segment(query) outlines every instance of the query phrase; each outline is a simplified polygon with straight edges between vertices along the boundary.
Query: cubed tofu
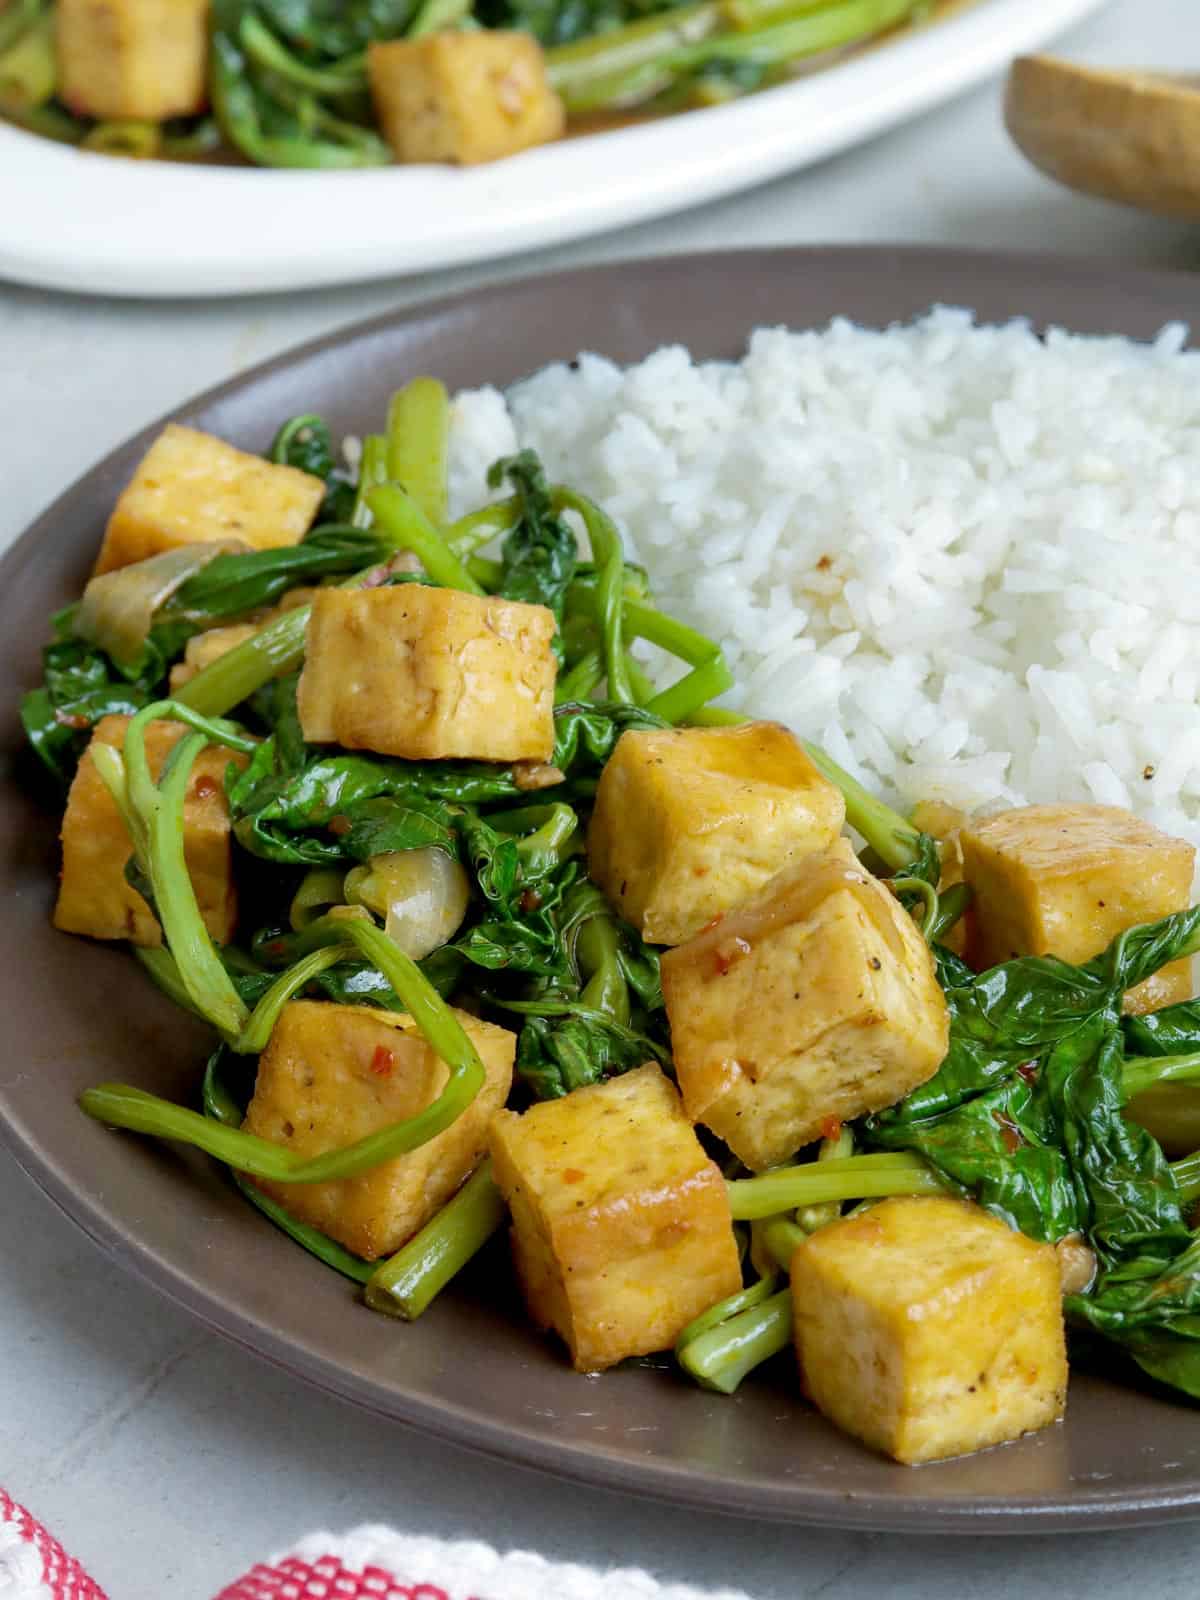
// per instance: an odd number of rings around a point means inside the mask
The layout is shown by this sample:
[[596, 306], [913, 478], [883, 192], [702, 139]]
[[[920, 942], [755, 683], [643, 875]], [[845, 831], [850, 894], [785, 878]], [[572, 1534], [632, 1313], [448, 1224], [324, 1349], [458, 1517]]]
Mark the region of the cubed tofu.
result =
[[831, 1120], [847, 1121], [890, 1105], [932, 1077], [948, 1046], [948, 1011], [927, 944], [895, 897], [858, 863], [847, 842], [840, 839], [830, 851], [802, 858], [770, 881], [759, 895], [695, 938], [663, 954], [661, 973], [678, 1079], [688, 1116], [710, 1128], [753, 1170], [761, 1170], [791, 1157]]
[[481, 164], [560, 137], [565, 125], [564, 106], [548, 82], [544, 55], [537, 41], [526, 32], [487, 30], [435, 33], [419, 38], [373, 43], [368, 47], [368, 76], [379, 123], [399, 162]]
[[[98, 743], [121, 747], [130, 718], [108, 715], [94, 727], [92, 743], [82, 757], [70, 789], [62, 825], [62, 869], [54, 922], [59, 929], [96, 938], [128, 940], [139, 946], [161, 946], [162, 930], [143, 897], [126, 881], [125, 868], [133, 850], [122, 819], [96, 767], [91, 748]], [[234, 933], [237, 905], [224, 777], [230, 762], [244, 766], [246, 758], [214, 745], [202, 750], [193, 766], [184, 806], [185, 860], [205, 925], [217, 944], [228, 943]], [[145, 743], [151, 774], [157, 778], [169, 752], [186, 730], [181, 723], [157, 721], [149, 725]]]
[[556, 1329], [568, 1346], [577, 1370], [603, 1370], [624, 1358], [668, 1348], [695, 1316], [741, 1287], [741, 1275], [724, 1181], [718, 1168], [705, 1154], [681, 1108], [676, 1090], [653, 1063], [535, 1106], [520, 1115], [504, 1110], [493, 1120], [491, 1139], [495, 1178], [513, 1213], [513, 1253], [530, 1314], [539, 1326]]
[[[244, 1123], [245, 1129], [308, 1159], [350, 1144], [421, 1112], [437, 1098], [447, 1081], [448, 1069], [417, 1030], [411, 1017], [374, 1008], [295, 1000], [284, 1007], [259, 1062], [255, 1090]], [[357, 1178], [314, 1184], [259, 1184], [295, 1218], [310, 1224], [369, 1261], [392, 1253], [414, 1235], [452, 1196], [478, 1164], [486, 1147], [488, 1124], [510, 1091], [516, 1035], [462, 1012], [454, 1012], [483, 1061], [487, 1080], [474, 1101], [447, 1129], [417, 1149], [378, 1166]]]
[[59, 97], [76, 115], [104, 120], [162, 121], [201, 112], [207, 104], [208, 0], [58, 0], [55, 12]]
[[[974, 892], [974, 914], [966, 957], [979, 971], [1022, 955], [1053, 955], [1075, 964], [1097, 956], [1122, 930], [1187, 908], [1190, 903], [1195, 851], [1189, 843], [1167, 835], [1124, 809], [1099, 805], [1038, 805], [1009, 810], [971, 824], [962, 830], [963, 873]], [[1190, 961], [1170, 963], [1126, 996], [1127, 1010], [1148, 1011], [1192, 996]]]
[[1048, 1426], [1064, 1415], [1068, 1377], [1058, 1258], [1052, 1245], [1034, 1242], [966, 1201], [946, 1197], [894, 1198], [814, 1232], [795, 1252], [791, 1270], [795, 1339], [803, 1387], [818, 1408], [844, 1430], [905, 1464], [944, 1459], [995, 1445]]
[[238, 541], [257, 550], [299, 543], [310, 526], [325, 494], [322, 480], [290, 466], [276, 464], [244, 452], [215, 437], [187, 427], [169, 424], [147, 452], [112, 511], [95, 569], [96, 575], [143, 560], [175, 546], [212, 541]]
[[841, 832], [846, 809], [840, 791], [822, 776], [793, 735], [778, 724], [764, 722], [735, 727], [625, 731], [601, 775], [588, 837], [589, 873], [621, 913], [650, 943], [682, 944], [712, 920], [756, 893], [774, 874], [799, 857], [829, 848]]
[[412, 759], [470, 758], [489, 761], [548, 760], [554, 747], [553, 706], [557, 664], [551, 647], [557, 625], [549, 608], [418, 584], [363, 590], [326, 589], [315, 597], [308, 626], [305, 662], [299, 683], [298, 706], [304, 739]]

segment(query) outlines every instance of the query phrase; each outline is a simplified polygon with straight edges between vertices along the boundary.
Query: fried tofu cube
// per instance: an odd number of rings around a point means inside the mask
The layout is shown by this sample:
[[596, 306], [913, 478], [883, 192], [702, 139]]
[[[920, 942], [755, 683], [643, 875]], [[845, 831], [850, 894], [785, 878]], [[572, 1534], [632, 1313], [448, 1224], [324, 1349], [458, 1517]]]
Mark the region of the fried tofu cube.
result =
[[258, 550], [298, 543], [309, 528], [324, 497], [325, 487], [319, 478], [287, 465], [276, 464], [242, 451], [207, 433], [169, 423], [143, 458], [111, 514], [95, 569], [96, 575], [146, 559], [175, 546], [212, 541], [237, 541]]
[[[121, 747], [130, 718], [109, 715], [98, 722], [71, 784], [61, 830], [62, 870], [53, 924], [59, 929], [100, 939], [122, 939], [141, 946], [161, 946], [163, 932], [145, 900], [126, 880], [125, 868], [132, 855], [132, 846], [120, 814], [94, 763], [93, 747], [98, 743]], [[218, 945], [231, 941], [236, 923], [237, 899], [233, 873], [229, 815], [223, 780], [230, 762], [245, 765], [245, 757], [216, 746], [208, 746], [194, 762], [184, 805], [185, 860], [205, 925]], [[150, 771], [156, 779], [171, 749], [186, 731], [182, 724], [166, 721], [151, 722], [145, 740]]]
[[495, 1176], [512, 1212], [514, 1259], [530, 1313], [537, 1325], [556, 1330], [566, 1342], [578, 1371], [602, 1370], [625, 1358], [668, 1348], [695, 1316], [741, 1287], [741, 1275], [724, 1181], [718, 1167], [706, 1156], [672, 1086], [655, 1064], [649, 1064], [609, 1080], [533, 1106], [521, 1115], [504, 1110], [494, 1120], [490, 1134]]
[[74, 114], [104, 120], [162, 121], [201, 112], [207, 104], [208, 0], [58, 0], [55, 14], [59, 96]]
[[1046, 1427], [1064, 1415], [1068, 1377], [1058, 1258], [1052, 1245], [1032, 1241], [965, 1200], [935, 1196], [891, 1199], [814, 1232], [796, 1250], [791, 1269], [795, 1340], [804, 1389], [818, 1408], [842, 1429], [905, 1464], [944, 1459], [982, 1449]]
[[[1098, 954], [1123, 930], [1188, 908], [1191, 898], [1195, 851], [1189, 843], [1167, 835], [1123, 808], [1083, 804], [1031, 806], [1005, 811], [962, 829], [963, 873], [974, 892], [974, 913], [966, 959], [980, 971], [1022, 955], [1053, 955], [1072, 963], [1083, 963]], [[1192, 996], [1190, 961], [1182, 959], [1163, 968], [1126, 996], [1127, 1010], [1148, 1011]]]
[[304, 739], [412, 759], [470, 758], [488, 761], [549, 760], [554, 746], [553, 702], [557, 667], [551, 644], [557, 627], [549, 608], [410, 583], [367, 590], [326, 589], [315, 596], [307, 632], [305, 662], [299, 683], [298, 706]]
[[420, 38], [373, 43], [368, 48], [368, 77], [380, 126], [400, 163], [479, 163], [495, 160], [560, 137], [565, 125], [564, 106], [548, 82], [544, 53], [532, 35], [516, 31], [435, 32]]
[[794, 736], [779, 724], [760, 722], [736, 727], [625, 731], [601, 775], [588, 840], [589, 873], [621, 913], [650, 943], [682, 944], [712, 920], [756, 893], [774, 874], [799, 857], [831, 847], [841, 831], [846, 810], [840, 790], [822, 776]]
[[[411, 1017], [374, 1008], [315, 1001], [292, 1001], [284, 1007], [259, 1062], [255, 1089], [243, 1127], [308, 1159], [349, 1144], [421, 1112], [439, 1096], [448, 1078], [447, 1066], [425, 1041]], [[259, 1186], [295, 1217], [317, 1228], [368, 1261], [391, 1254], [413, 1236], [453, 1195], [478, 1164], [486, 1148], [488, 1123], [510, 1093], [516, 1035], [461, 1012], [454, 1012], [483, 1061], [487, 1080], [474, 1101], [447, 1129], [417, 1149], [378, 1166], [356, 1178], [315, 1184], [276, 1184], [260, 1180]]]
[[948, 1047], [948, 1011], [928, 946], [894, 895], [860, 866], [847, 842], [839, 839], [832, 850], [801, 858], [770, 881], [759, 895], [695, 938], [663, 954], [661, 974], [678, 1078], [688, 1116], [710, 1128], [754, 1171], [788, 1159], [831, 1120], [846, 1121], [889, 1106], [932, 1077]]

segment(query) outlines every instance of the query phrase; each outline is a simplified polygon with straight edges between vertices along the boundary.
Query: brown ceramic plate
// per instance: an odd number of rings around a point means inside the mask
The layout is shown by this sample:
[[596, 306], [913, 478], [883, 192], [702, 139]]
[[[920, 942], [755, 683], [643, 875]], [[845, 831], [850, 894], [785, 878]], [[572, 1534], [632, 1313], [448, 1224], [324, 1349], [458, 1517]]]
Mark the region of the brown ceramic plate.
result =
[[[730, 1399], [703, 1394], [663, 1368], [636, 1367], [582, 1379], [522, 1321], [499, 1247], [415, 1325], [405, 1326], [365, 1312], [342, 1280], [304, 1254], [239, 1199], [214, 1165], [148, 1141], [102, 1131], [73, 1107], [79, 1090], [102, 1079], [125, 1078], [176, 1099], [195, 1099], [203, 1033], [158, 995], [122, 951], [55, 934], [48, 923], [55, 866], [55, 815], [23, 789], [16, 706], [19, 691], [36, 680], [47, 615], [81, 589], [113, 499], [156, 429], [149, 429], [89, 473], [28, 531], [0, 564], [0, 641], [6, 770], [0, 798], [6, 912], [0, 924], [0, 1002], [9, 1036], [0, 1078], [0, 1137], [40, 1186], [104, 1248], [206, 1324], [310, 1382], [376, 1412], [488, 1453], [596, 1484], [753, 1516], [890, 1529], [1021, 1532], [1148, 1522], [1200, 1509], [1200, 1414], [1158, 1392], [1076, 1372], [1067, 1423], [1030, 1440], [959, 1461], [913, 1470], [886, 1463], [836, 1432], [802, 1405], [786, 1362]], [[707, 357], [735, 356], [755, 323], [820, 324], [839, 313], [873, 326], [914, 316], [938, 301], [974, 307], [987, 320], [1022, 316], [1087, 332], [1150, 336], [1168, 319], [1200, 319], [1200, 280], [1029, 257], [896, 249], [828, 249], [714, 255], [616, 266], [522, 282], [374, 321], [286, 356], [195, 401], [176, 418], [262, 449], [283, 417], [320, 410], [339, 432], [363, 433], [378, 422], [391, 388], [416, 373], [436, 373], [453, 386], [508, 381], [585, 347], [628, 362], [671, 340]]]

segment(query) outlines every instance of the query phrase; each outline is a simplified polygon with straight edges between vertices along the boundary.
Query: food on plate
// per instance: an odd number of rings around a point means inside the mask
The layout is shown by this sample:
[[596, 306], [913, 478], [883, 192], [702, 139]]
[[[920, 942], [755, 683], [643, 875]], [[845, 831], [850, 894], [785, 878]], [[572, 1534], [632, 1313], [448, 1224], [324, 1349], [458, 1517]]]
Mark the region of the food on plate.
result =
[[[1137, 430], [1102, 392], [1111, 457], [1089, 456], [1056, 410], [1056, 447], [1076, 450], [1060, 482], [1043, 456], [1021, 477], [1039, 396], [1069, 382], [1087, 413], [1089, 347], [1020, 330], [974, 330], [947, 312], [907, 330], [758, 335], [746, 364], [696, 369], [676, 350], [623, 374], [594, 358], [541, 374], [506, 398], [415, 380], [393, 399], [384, 429], [338, 451], [319, 416], [285, 421], [261, 467], [313, 486], [287, 541], [232, 539], [227, 446], [194, 430], [162, 478], [144, 520], [145, 558], [101, 572], [54, 622], [42, 682], [22, 703], [28, 739], [67, 795], [60, 925], [129, 941], [149, 978], [215, 1033], [192, 1107], [116, 1082], [85, 1093], [83, 1108], [103, 1124], [190, 1143], [222, 1162], [247, 1200], [388, 1315], [414, 1319], [506, 1224], [531, 1322], [554, 1332], [584, 1372], [672, 1348], [684, 1374], [726, 1395], [766, 1360], [796, 1350], [803, 1388], [834, 1422], [902, 1462], [933, 1460], [1015, 1438], [1063, 1414], [1066, 1334], [1085, 1330], [1162, 1382], [1200, 1396], [1200, 1249], [1190, 1223], [1200, 1192], [1200, 1002], [1189, 997], [1200, 910], [1190, 905], [1196, 818], [1191, 768], [1168, 766], [1189, 725], [1141, 698], [1160, 673], [1183, 672], [1171, 627], [1138, 623], [1149, 597], [1106, 533], [1107, 460], [1176, 435], [1183, 397], [1153, 410], [1173, 352], [1095, 351], [1104, 373], [1138, 370]], [[1078, 619], [1108, 580], [1125, 591], [1126, 645], [1151, 652], [1133, 681], [1077, 645], [1053, 608]], [[1079, 679], [1049, 691], [1005, 595], [1016, 592]], [[1062, 759], [1025, 717], [1083, 705], [1088, 681], [1108, 721], [1079, 715]], [[1088, 519], [1086, 578], [1034, 579], [1020, 559], [1061, 574], [1074, 519]], [[243, 522], [277, 533], [293, 502], [253, 492]], [[978, 731], [947, 729], [936, 694], [974, 704]], [[1028, 367], [1023, 432], [995, 395]], [[964, 615], [954, 549], [964, 540], [970, 583], [998, 567]], [[1172, 512], [1157, 502], [1141, 541], [1164, 555]], [[1146, 768], [1139, 816], [1111, 792]], [[782, 697], [817, 743], [779, 725]], [[826, 662], [838, 663], [844, 699], [829, 702]], [[1006, 508], [1019, 507], [1024, 545], [1004, 533]], [[214, 463], [211, 510], [193, 463]], [[723, 642], [691, 622], [721, 612]], [[1079, 754], [1102, 737], [1108, 765]]]
[[[796, 856], [829, 848], [842, 830], [846, 809], [839, 789], [821, 774], [792, 733], [780, 726], [759, 723], [736, 727], [630, 730], [621, 736], [600, 778], [588, 833], [588, 872], [628, 923], [654, 944], [679, 945], [761, 888]], [[627, 826], [630, 815], [640, 819], [636, 830]]]
[[[1126, 928], [1186, 909], [1190, 901], [1195, 865], [1195, 848], [1117, 807], [1050, 805], [1007, 810], [961, 828], [962, 875], [974, 890], [972, 927], [966, 958], [979, 970], [1022, 955], [1054, 954], [1077, 963], [1092, 959]], [[1149, 1011], [1192, 996], [1190, 963], [1183, 961], [1166, 965], [1125, 997], [1126, 1008]]]
[[283, 463], [272, 463], [242, 451], [210, 435], [170, 423], [152, 445], [114, 506], [96, 564], [97, 576], [175, 548], [210, 541], [231, 541], [259, 549], [298, 542], [311, 524], [325, 493], [321, 479]]
[[[126, 870], [134, 854], [126, 826], [97, 766], [99, 747], [122, 748], [130, 718], [111, 714], [98, 721], [72, 780], [61, 827], [62, 863], [54, 915], [55, 926], [64, 931], [106, 940], [126, 940], [136, 946], [161, 946], [163, 933], [151, 908], [129, 878]], [[237, 900], [224, 776], [231, 762], [244, 762], [244, 757], [213, 744], [196, 755], [182, 802], [182, 842], [187, 871], [206, 930], [219, 946], [230, 942], [236, 925]], [[144, 747], [150, 775], [157, 783], [169, 756], [185, 731], [179, 722], [159, 721], [147, 725]]]
[[776, 1166], [816, 1139], [829, 1122], [845, 1123], [894, 1104], [933, 1076], [947, 1053], [949, 1018], [929, 944], [891, 890], [861, 867], [846, 839], [826, 851], [802, 856], [693, 938], [663, 953], [660, 973], [676, 1071], [688, 1115], [714, 1131], [752, 1172]]
[[545, 53], [530, 34], [511, 30], [435, 32], [416, 39], [398, 39], [369, 45], [366, 68], [379, 125], [398, 161], [473, 164], [494, 160], [560, 137], [566, 124], [563, 104], [548, 82]]
[[1038, 1430], [1062, 1417], [1067, 1401], [1067, 1360], [1058, 1259], [1050, 1244], [1034, 1242], [965, 1200], [932, 1196], [888, 1199], [859, 1216], [842, 1219], [815, 1232], [798, 1247], [790, 1265], [797, 1353], [805, 1392], [837, 1425], [902, 1462], [914, 1463], [965, 1454]]
[[742, 1287], [739, 1258], [723, 1176], [703, 1148], [674, 1088], [655, 1061], [518, 1113], [504, 1110], [492, 1121], [491, 1144], [495, 1180], [511, 1211], [514, 1262], [532, 1320], [561, 1334], [579, 1371], [603, 1370], [628, 1357], [669, 1349], [694, 1318]]
[[158, 122], [199, 115], [207, 106], [208, 0], [56, 0], [53, 19], [58, 76], [58, 98], [74, 116], [102, 121]]
[[585, 0], [388, 0], [369, 6], [331, 6], [316, 0], [8, 0], [0, 9], [0, 115], [46, 137], [103, 153], [143, 158], [243, 160], [263, 166], [338, 169], [405, 163], [486, 163], [597, 125], [596, 118], [659, 115], [722, 103], [926, 18], [929, 0]]

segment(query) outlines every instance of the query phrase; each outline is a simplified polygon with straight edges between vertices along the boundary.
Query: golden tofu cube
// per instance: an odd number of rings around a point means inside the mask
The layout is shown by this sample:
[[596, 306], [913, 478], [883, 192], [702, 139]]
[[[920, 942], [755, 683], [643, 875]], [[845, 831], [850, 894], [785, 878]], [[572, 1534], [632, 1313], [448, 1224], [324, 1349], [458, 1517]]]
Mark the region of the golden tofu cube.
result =
[[564, 106], [548, 83], [544, 53], [535, 39], [520, 31], [437, 32], [411, 41], [404, 38], [368, 46], [368, 76], [380, 127], [401, 163], [448, 162], [471, 164], [491, 161], [560, 137], [565, 125]]
[[798, 857], [830, 848], [842, 829], [846, 809], [840, 791], [821, 775], [792, 733], [775, 723], [760, 722], [737, 727], [625, 731], [601, 775], [588, 837], [589, 873], [620, 912], [650, 942], [675, 946], [692, 937], [709, 922], [753, 895], [776, 873]]
[[791, 1271], [795, 1340], [804, 1389], [818, 1408], [841, 1428], [905, 1464], [944, 1459], [995, 1445], [1048, 1426], [1064, 1415], [1068, 1377], [1058, 1258], [1053, 1247], [1017, 1233], [970, 1202], [936, 1196], [891, 1199], [816, 1231], [796, 1249]]
[[130, 120], [156, 122], [200, 112], [207, 106], [208, 0], [58, 0], [55, 13], [59, 96], [75, 115], [106, 120]]
[[[426, 1042], [411, 1017], [374, 1008], [295, 1000], [284, 1007], [259, 1062], [255, 1089], [243, 1127], [308, 1159], [355, 1142], [424, 1110], [439, 1096], [448, 1078], [448, 1067]], [[510, 1093], [516, 1035], [462, 1012], [454, 1012], [483, 1061], [487, 1080], [474, 1101], [447, 1129], [417, 1149], [386, 1162], [356, 1178], [312, 1184], [258, 1183], [296, 1219], [309, 1223], [368, 1261], [393, 1253], [439, 1211], [478, 1165], [486, 1147], [488, 1123]]]
[[[62, 870], [53, 924], [60, 929], [101, 939], [123, 939], [141, 946], [161, 946], [163, 932], [145, 900], [126, 880], [125, 869], [133, 849], [118, 810], [95, 765], [92, 748], [97, 743], [121, 747], [130, 718], [113, 715], [98, 722], [71, 784], [61, 830]], [[237, 905], [224, 777], [230, 762], [244, 766], [246, 758], [214, 745], [201, 751], [193, 766], [184, 805], [185, 860], [205, 925], [217, 944], [228, 943], [234, 933]], [[157, 720], [149, 725], [145, 742], [150, 771], [156, 779], [171, 749], [187, 730], [179, 723]]]
[[512, 1212], [514, 1259], [530, 1313], [539, 1326], [555, 1329], [566, 1342], [578, 1371], [598, 1371], [631, 1356], [667, 1349], [695, 1316], [741, 1287], [741, 1275], [724, 1181], [718, 1167], [706, 1156], [682, 1110], [676, 1090], [653, 1063], [531, 1108], [522, 1115], [502, 1110], [490, 1129], [495, 1178]]
[[557, 624], [549, 608], [407, 582], [400, 586], [362, 590], [323, 589], [315, 597], [307, 631], [305, 662], [299, 683], [298, 706], [304, 739], [412, 759], [470, 758], [488, 761], [549, 760], [554, 746], [553, 706], [557, 664], [551, 647]]
[[[964, 877], [974, 891], [974, 914], [966, 959], [980, 971], [1022, 955], [1053, 955], [1072, 963], [1083, 963], [1098, 954], [1123, 930], [1186, 909], [1191, 901], [1195, 851], [1188, 842], [1166, 835], [1124, 808], [1083, 804], [1030, 806], [1006, 811], [966, 826], [961, 833]], [[1126, 996], [1126, 1009], [1146, 1012], [1192, 996], [1190, 961], [1182, 959], [1163, 968]]]
[[663, 954], [661, 974], [678, 1078], [688, 1116], [710, 1128], [753, 1170], [762, 1170], [790, 1157], [832, 1120], [844, 1122], [889, 1106], [932, 1077], [948, 1047], [948, 1011], [928, 946], [893, 894], [859, 865], [847, 841], [839, 840], [831, 851], [801, 858], [771, 880], [759, 895], [695, 938]]
[[96, 575], [146, 559], [175, 546], [212, 541], [237, 541], [259, 550], [299, 543], [313, 521], [326, 490], [320, 479], [290, 466], [276, 464], [239, 450], [220, 439], [190, 428], [169, 423], [143, 458], [111, 514], [95, 569]]

